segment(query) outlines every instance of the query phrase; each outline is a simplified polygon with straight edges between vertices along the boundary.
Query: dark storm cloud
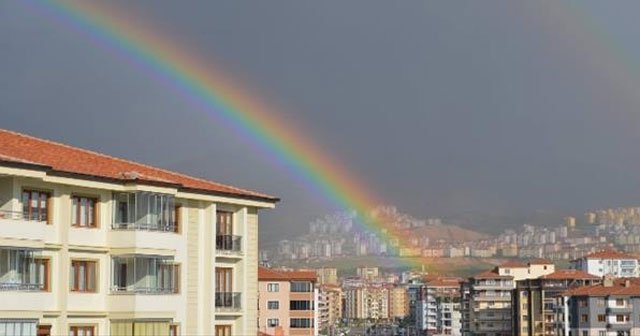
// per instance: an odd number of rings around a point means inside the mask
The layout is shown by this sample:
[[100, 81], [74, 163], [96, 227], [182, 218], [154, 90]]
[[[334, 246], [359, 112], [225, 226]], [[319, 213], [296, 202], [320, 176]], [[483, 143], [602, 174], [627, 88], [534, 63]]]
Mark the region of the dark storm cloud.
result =
[[[541, 208], [580, 209], [596, 206], [637, 204], [640, 180], [636, 171], [640, 163], [637, 144], [638, 105], [630, 94], [639, 82], [631, 70], [624, 84], [607, 75], [607, 62], [617, 62], [619, 51], [637, 55], [635, 40], [640, 28], [633, 16], [639, 5], [629, 1], [616, 10], [585, 3], [582, 8], [560, 7], [550, 2], [537, 6], [500, 2], [467, 2], [381, 1], [260, 1], [178, 2], [141, 1], [120, 3], [205, 57], [215, 58], [225, 69], [282, 107], [282, 119], [295, 119], [307, 127], [310, 136], [348, 169], [356, 172], [384, 199], [419, 217], [470, 211], [528, 211]], [[190, 173], [274, 194], [284, 199], [277, 210], [265, 214], [261, 233], [276, 236], [289, 228], [304, 230], [309, 219], [328, 210], [321, 196], [314, 195], [228, 130], [138, 70], [89, 43], [81, 36], [34, 14], [18, 1], [1, 1], [0, 6], [0, 126]], [[606, 50], [608, 41], [595, 41], [611, 34], [619, 50]], [[617, 64], [624, 69], [638, 64]]]

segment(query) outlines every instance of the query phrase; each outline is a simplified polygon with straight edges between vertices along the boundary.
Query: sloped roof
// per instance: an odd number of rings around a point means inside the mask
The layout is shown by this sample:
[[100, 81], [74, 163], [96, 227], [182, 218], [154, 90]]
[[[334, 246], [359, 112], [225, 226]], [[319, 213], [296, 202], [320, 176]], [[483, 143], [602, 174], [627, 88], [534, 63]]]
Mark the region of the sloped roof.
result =
[[540, 277], [542, 279], [552, 280], [575, 279], [585, 279], [592, 280], [600, 279], [600, 277], [593, 275], [581, 270], [569, 269], [561, 269], [554, 272]]
[[637, 259], [637, 257], [626, 253], [620, 252], [613, 250], [608, 249], [592, 253], [577, 259], [575, 260], [586, 259]]
[[484, 271], [472, 277], [474, 279], [513, 279], [513, 277], [512, 276], [504, 275], [500, 275], [497, 273], [493, 271]]
[[260, 200], [268, 202], [278, 202], [278, 198], [253, 191], [238, 188], [135, 162], [47, 140], [37, 138], [8, 130], [0, 129], [0, 165], [21, 166], [34, 169], [43, 170], [48, 174], [53, 175], [71, 176], [82, 179], [99, 179], [117, 183], [137, 183], [146, 184], [165, 185], [192, 192]]
[[567, 291], [562, 295], [571, 296], [610, 296], [614, 295], [627, 296], [640, 296], [640, 284], [637, 279], [625, 278], [618, 279], [615, 279], [611, 287], [604, 284], [577, 287]]

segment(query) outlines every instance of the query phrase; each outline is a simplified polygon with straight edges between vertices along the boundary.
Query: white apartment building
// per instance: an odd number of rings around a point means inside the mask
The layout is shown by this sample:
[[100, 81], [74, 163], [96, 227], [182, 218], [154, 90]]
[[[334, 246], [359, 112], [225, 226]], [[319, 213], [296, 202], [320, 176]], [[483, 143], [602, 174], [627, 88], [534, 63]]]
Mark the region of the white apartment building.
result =
[[637, 257], [627, 254], [611, 250], [605, 250], [596, 252], [571, 261], [572, 268], [584, 271], [590, 274], [601, 277], [605, 276], [622, 277], [636, 277], [640, 276], [638, 268], [639, 266]]
[[464, 279], [449, 277], [438, 277], [427, 280], [421, 292], [420, 298], [416, 304], [416, 327], [421, 334], [428, 335], [462, 335], [461, 285]]
[[59, 335], [79, 336], [108, 335], [140, 336], [145, 335], [256, 335], [257, 308], [258, 210], [273, 207], [278, 200], [273, 197], [220, 184], [0, 129], [0, 303], [0, 335], [38, 336]]

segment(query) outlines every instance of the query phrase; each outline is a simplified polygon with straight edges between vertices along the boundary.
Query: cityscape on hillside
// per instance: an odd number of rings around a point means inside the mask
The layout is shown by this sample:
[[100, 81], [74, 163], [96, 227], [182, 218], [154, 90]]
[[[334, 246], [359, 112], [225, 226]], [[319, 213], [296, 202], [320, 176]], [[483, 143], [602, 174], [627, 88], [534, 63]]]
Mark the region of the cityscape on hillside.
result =
[[364, 229], [362, 225], [358, 225], [358, 216], [356, 212], [339, 212], [311, 221], [308, 234], [289, 240], [281, 240], [274, 248], [261, 251], [261, 262], [276, 265], [280, 262], [294, 261], [317, 262], [336, 260], [346, 257], [363, 256], [380, 256], [442, 258], [547, 258], [553, 260], [570, 260], [606, 248], [615, 248], [632, 253], [640, 252], [640, 207], [624, 207], [592, 210], [585, 213], [580, 217], [566, 216], [562, 222], [543, 227], [524, 224], [518, 229], [508, 229], [498, 235], [490, 236], [447, 224], [440, 218], [417, 219], [407, 214], [402, 213], [392, 206], [381, 206], [372, 210], [371, 216], [377, 220], [384, 222], [386, 227], [409, 232], [410, 239], [401, 245], [399, 241], [386, 239]]

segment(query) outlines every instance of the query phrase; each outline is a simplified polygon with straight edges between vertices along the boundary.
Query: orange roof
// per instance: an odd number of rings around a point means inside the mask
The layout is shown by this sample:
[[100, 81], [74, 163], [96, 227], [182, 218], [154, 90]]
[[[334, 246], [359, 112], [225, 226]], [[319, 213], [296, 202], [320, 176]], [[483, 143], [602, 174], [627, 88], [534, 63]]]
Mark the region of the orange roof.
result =
[[637, 257], [632, 255], [620, 252], [613, 250], [600, 250], [602, 251], [595, 252], [577, 259], [575, 260], [584, 259], [637, 259]]
[[547, 259], [541, 258], [536, 258], [538, 259], [533, 259], [529, 261], [529, 264], [532, 265], [552, 265], [553, 263], [553, 262]]
[[172, 186], [184, 191], [237, 197], [272, 202], [280, 201], [275, 197], [214, 182], [126, 160], [113, 157], [103, 154], [37, 138], [7, 130], [0, 129], [0, 165], [9, 166], [15, 166], [46, 171], [47, 175], [68, 176], [84, 179], [101, 180], [116, 183], [136, 183]]
[[[637, 279], [628, 279], [623, 278], [619, 279], [615, 279], [612, 286], [606, 286], [603, 284], [577, 287], [567, 291], [562, 295], [573, 296], [608, 296], [612, 295], [631, 296], [640, 296], [640, 284]], [[628, 285], [624, 284], [628, 281]]]
[[517, 268], [526, 268], [528, 267], [526, 263], [518, 261], [512, 260], [508, 261], [505, 262], [497, 267]]
[[435, 277], [426, 280], [426, 284], [429, 286], [434, 287], [456, 287], [460, 286], [461, 283], [464, 282], [464, 279], [455, 277]]
[[260, 281], [265, 280], [278, 280], [283, 281], [298, 280], [317, 281], [317, 276], [316, 272], [312, 271], [296, 271], [276, 270], [264, 267], [258, 267], [258, 278]]
[[549, 274], [539, 277], [542, 279], [556, 280], [569, 279], [600, 279], [600, 277], [593, 275], [581, 270], [569, 269], [561, 269]]
[[472, 277], [474, 279], [513, 279], [513, 276], [501, 275], [493, 271], [484, 271]]

